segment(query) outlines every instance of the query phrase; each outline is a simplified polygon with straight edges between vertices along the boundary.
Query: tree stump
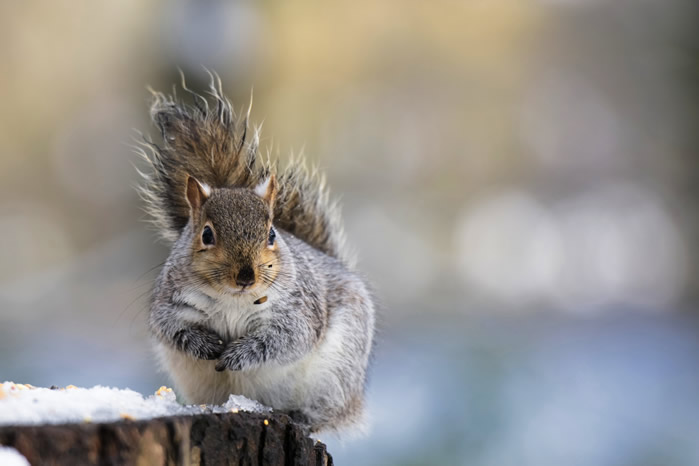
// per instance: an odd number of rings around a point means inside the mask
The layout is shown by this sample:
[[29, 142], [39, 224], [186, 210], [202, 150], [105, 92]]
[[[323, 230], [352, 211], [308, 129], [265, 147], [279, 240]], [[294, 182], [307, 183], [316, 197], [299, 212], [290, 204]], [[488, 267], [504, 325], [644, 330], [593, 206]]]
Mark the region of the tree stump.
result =
[[33, 465], [136, 465], [140, 466], [175, 465], [199, 466], [230, 465], [332, 466], [333, 462], [323, 443], [313, 441], [287, 415], [275, 413], [251, 413], [242, 412], [234, 413], [163, 417], [139, 421], [124, 420], [116, 422], [95, 424], [91, 423], [29, 426], [0, 426], [0, 445], [16, 448]]

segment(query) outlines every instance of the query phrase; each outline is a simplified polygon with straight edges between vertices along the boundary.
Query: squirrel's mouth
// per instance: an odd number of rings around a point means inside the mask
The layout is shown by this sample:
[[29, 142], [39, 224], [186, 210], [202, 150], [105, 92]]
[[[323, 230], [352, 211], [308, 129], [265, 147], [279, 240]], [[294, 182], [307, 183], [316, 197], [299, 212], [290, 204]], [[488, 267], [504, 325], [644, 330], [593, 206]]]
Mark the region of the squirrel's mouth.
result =
[[250, 294], [257, 288], [256, 284], [251, 286], [239, 287], [226, 286], [225, 291], [229, 294], [236, 296], [240, 296]]

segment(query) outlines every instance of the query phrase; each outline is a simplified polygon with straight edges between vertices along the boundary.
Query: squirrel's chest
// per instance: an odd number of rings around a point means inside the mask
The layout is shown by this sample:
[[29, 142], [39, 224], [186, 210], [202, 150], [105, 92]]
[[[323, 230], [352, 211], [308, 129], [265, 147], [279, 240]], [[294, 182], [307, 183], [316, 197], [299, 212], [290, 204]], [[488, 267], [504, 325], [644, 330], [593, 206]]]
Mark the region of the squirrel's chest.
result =
[[211, 307], [207, 324], [215, 331], [228, 340], [232, 340], [241, 337], [249, 332], [250, 322], [254, 316], [257, 320], [260, 316], [260, 312], [264, 312], [264, 309], [257, 309], [253, 303], [248, 303], [240, 299], [229, 299], [231, 300], [216, 301]]
[[183, 301], [201, 311], [206, 317], [204, 323], [220, 335], [228, 340], [232, 340], [249, 333], [252, 320], [258, 322], [265, 319], [270, 310], [272, 300], [268, 298], [262, 303], [257, 303], [249, 296], [221, 296], [216, 299], [197, 293], [187, 293], [180, 296]]

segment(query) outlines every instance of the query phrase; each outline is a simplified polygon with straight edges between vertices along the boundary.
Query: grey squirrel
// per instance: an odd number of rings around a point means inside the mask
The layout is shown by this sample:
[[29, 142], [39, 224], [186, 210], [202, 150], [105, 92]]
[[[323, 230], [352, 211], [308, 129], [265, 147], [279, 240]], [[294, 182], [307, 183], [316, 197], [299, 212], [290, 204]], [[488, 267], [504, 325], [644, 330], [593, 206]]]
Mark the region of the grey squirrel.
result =
[[362, 425], [365, 385], [375, 326], [375, 304], [363, 280], [355, 273], [345, 243], [337, 205], [330, 201], [323, 178], [297, 159], [281, 171], [268, 159], [258, 157], [259, 131], [249, 129], [248, 114], [237, 116], [229, 100], [223, 95], [220, 79], [211, 79], [208, 99], [183, 87], [193, 98], [192, 105], [155, 91], [150, 116], [162, 134], [161, 144], [144, 138], [141, 153], [148, 165], [140, 192], [152, 221], [173, 247], [154, 285], [148, 325], [155, 338], [158, 358], [170, 374], [179, 392], [189, 403], [224, 403], [231, 394], [240, 394], [287, 413], [314, 433]]

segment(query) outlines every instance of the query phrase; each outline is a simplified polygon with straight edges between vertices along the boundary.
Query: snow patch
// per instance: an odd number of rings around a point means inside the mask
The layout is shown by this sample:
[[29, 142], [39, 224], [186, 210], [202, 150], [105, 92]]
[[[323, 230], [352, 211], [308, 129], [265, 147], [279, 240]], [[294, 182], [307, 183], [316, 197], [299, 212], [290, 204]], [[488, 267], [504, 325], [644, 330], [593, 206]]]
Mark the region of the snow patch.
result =
[[30, 464], [25, 457], [13, 448], [0, 446], [0, 464], [4, 466], [30, 466]]
[[109, 422], [121, 420], [142, 420], [165, 416], [236, 412], [240, 411], [253, 412], [268, 412], [272, 410], [257, 402], [238, 395], [231, 395], [224, 405], [183, 405], [177, 402], [174, 392], [170, 388], [162, 387], [153, 395], [146, 397], [130, 389], [121, 389], [99, 386], [91, 388], [80, 388], [70, 385], [64, 388], [43, 388], [9, 382], [0, 385], [0, 425], [21, 425], [54, 424], [89, 422]]

